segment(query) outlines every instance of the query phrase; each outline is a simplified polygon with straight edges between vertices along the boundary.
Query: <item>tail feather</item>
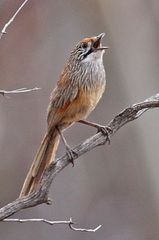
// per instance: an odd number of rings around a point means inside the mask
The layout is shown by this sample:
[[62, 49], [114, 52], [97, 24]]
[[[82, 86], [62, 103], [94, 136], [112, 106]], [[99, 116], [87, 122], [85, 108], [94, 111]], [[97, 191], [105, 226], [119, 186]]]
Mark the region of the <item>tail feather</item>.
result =
[[56, 129], [52, 132], [51, 136], [50, 134], [46, 134], [42, 141], [39, 149], [31, 166], [24, 183], [21, 191], [20, 196], [21, 197], [25, 196], [34, 191], [35, 191], [45, 170], [54, 159], [59, 143], [59, 135], [57, 130]]

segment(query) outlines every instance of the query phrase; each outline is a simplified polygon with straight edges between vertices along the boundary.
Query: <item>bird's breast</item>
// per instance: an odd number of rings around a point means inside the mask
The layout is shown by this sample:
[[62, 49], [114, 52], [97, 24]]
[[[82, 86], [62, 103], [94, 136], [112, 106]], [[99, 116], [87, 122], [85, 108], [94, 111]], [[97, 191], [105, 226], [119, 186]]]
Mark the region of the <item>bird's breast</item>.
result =
[[76, 98], [70, 105], [68, 108], [69, 116], [69, 121], [72, 122], [79, 121], [79, 120], [87, 118], [87, 117], [93, 110], [96, 106], [102, 96], [105, 89], [105, 84], [101, 85], [103, 86], [99, 86], [95, 88], [89, 89], [89, 91], [86, 91], [82, 89], [80, 89]]
[[64, 115], [62, 121], [65, 125], [68, 124], [84, 119], [86, 119], [96, 106], [102, 96], [105, 89], [106, 81], [105, 76], [105, 72], [104, 67], [100, 65], [99, 69], [95, 68], [95, 70], [91, 65], [90, 69], [88, 66], [87, 70], [83, 69], [78, 76], [78, 82], [76, 77], [76, 83], [78, 87], [78, 92], [74, 100], [66, 106], [66, 109], [63, 109]]

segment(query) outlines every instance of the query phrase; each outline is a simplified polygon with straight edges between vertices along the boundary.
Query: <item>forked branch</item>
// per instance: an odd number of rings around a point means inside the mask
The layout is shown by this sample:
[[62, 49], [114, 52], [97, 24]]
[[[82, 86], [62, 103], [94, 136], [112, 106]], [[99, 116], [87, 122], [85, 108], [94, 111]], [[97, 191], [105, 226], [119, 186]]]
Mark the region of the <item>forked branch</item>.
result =
[[9, 219], [4, 219], [3, 222], [7, 222], [22, 223], [34, 222], [39, 223], [44, 223], [50, 225], [67, 225], [70, 229], [74, 231], [89, 232], [95, 232], [101, 228], [101, 225], [100, 225], [95, 228], [79, 228], [75, 227], [75, 223], [76, 224], [72, 219], [71, 217], [69, 220], [55, 221], [53, 221], [45, 219], [15, 219], [7, 218]]

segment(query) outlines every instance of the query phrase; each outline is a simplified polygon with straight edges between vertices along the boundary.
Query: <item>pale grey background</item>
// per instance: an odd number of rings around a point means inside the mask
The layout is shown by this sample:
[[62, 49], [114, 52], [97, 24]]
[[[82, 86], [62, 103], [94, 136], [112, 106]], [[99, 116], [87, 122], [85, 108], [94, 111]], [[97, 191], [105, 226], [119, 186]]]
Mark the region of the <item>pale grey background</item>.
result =
[[[55, 84], [68, 56], [70, 51], [77, 41], [84, 37], [106, 32], [106, 37], [103, 42], [110, 47], [104, 57], [104, 62], [107, 72], [107, 90], [98, 106], [89, 119], [101, 123], [107, 123], [117, 113], [127, 106], [159, 92], [159, 49], [158, 45], [159, 39], [159, 1], [155, 0], [75, 0], [38, 0], [31, 0], [24, 8], [9, 28], [7, 33], [0, 42], [0, 89], [13, 89], [23, 87], [33, 87], [37, 86], [43, 88], [38, 92], [15, 95], [8, 98], [0, 97], [0, 151], [1, 155], [0, 174], [0, 205], [2, 206], [17, 197], [27, 172], [46, 129], [46, 111], [51, 91]], [[50, 239], [63, 240], [83, 239], [132, 240], [159, 240], [159, 160], [158, 156], [159, 124], [159, 117], [158, 108], [146, 114], [137, 121], [126, 126], [113, 137], [111, 145], [98, 148], [83, 156], [77, 161], [73, 169], [70, 165], [58, 176], [51, 189], [50, 195], [54, 200], [52, 207], [44, 205], [20, 212], [14, 217], [42, 217], [54, 220], [64, 220], [72, 216], [82, 227], [93, 227], [99, 224], [104, 225], [97, 233], [79, 233], [71, 231], [65, 226], [52, 227], [44, 224], [26, 224], [0, 223], [0, 239], [5, 240]], [[67, 141], [73, 146], [94, 133], [92, 129], [77, 124], [66, 132]], [[10, 18], [22, 1], [11, 0], [0, 0], [0, 28]], [[64, 146], [60, 146], [58, 155], [62, 155], [64, 151]]]

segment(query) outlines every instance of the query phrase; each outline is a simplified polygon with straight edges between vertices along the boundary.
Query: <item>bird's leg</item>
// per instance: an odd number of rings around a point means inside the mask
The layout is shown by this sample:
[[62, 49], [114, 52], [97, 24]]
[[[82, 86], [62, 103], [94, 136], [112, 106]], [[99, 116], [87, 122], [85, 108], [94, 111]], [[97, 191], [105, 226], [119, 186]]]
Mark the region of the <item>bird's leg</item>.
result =
[[59, 134], [64, 145], [66, 149], [66, 154], [68, 155], [69, 159], [72, 164], [73, 167], [74, 165], [74, 157], [77, 156], [77, 153], [71, 149], [71, 148], [68, 144], [61, 130], [57, 127], [56, 126], [58, 133], [59, 131]]
[[100, 124], [96, 124], [96, 123], [85, 120], [79, 120], [78, 122], [83, 124], [97, 128], [98, 132], [101, 132], [106, 135], [107, 139], [106, 137], [106, 141], [108, 142], [109, 145], [110, 143], [110, 136], [109, 136], [112, 131], [112, 129], [110, 127], [101, 125]]

